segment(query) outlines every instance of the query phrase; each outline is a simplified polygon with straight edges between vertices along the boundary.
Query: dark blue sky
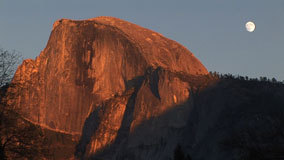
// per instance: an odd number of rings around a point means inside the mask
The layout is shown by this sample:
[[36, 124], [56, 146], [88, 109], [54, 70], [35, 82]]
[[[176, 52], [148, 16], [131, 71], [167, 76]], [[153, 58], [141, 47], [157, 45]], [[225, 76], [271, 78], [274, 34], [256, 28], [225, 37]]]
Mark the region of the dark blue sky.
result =
[[[175, 0], [100, 0], [0, 0], [0, 46], [5, 49], [14, 49], [22, 53], [25, 58], [35, 58], [46, 45], [54, 21], [61, 18], [80, 19], [85, 19], [100, 16], [114, 16], [137, 24], [161, 33], [165, 36], [179, 42], [194, 53], [210, 71], [217, 71], [223, 73], [229, 73], [245, 75], [252, 77], [266, 76], [271, 78], [274, 77], [278, 80], [284, 80], [284, 0]], [[250, 33], [245, 30], [245, 23], [248, 21], [254, 21], [256, 25], [255, 32]]]

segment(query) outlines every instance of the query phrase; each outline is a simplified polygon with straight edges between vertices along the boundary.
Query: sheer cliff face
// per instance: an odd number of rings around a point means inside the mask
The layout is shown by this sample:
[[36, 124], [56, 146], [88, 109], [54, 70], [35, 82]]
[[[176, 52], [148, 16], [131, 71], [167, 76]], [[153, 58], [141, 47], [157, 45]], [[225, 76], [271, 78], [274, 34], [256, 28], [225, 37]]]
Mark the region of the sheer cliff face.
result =
[[[20, 94], [15, 103], [27, 113], [26, 118], [31, 121], [40, 125], [57, 131], [81, 135], [87, 121], [94, 112], [98, 118], [90, 147], [96, 150], [115, 140], [118, 132], [124, 128], [131, 130], [145, 120], [161, 114], [165, 111], [188, 98], [190, 85], [178, 78], [169, 75], [168, 73], [182, 73], [186, 75], [203, 75], [208, 73], [206, 69], [193, 54], [180, 44], [164, 37], [160, 34], [128, 22], [113, 17], [100, 17], [91, 19], [78, 21], [74, 20], [62, 19], [55, 22], [50, 38], [46, 47], [35, 60], [25, 60], [16, 73], [13, 82], [17, 83], [22, 85]], [[127, 119], [128, 113], [132, 117]], [[100, 135], [104, 137], [99, 140]]]

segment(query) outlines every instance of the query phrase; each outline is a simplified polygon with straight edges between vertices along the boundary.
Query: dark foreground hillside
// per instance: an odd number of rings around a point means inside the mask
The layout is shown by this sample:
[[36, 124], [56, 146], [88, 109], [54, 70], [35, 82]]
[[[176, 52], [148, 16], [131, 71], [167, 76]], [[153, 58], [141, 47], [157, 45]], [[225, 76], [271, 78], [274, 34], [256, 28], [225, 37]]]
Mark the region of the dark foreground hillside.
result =
[[193, 99], [194, 103], [194, 107], [190, 114], [186, 130], [184, 131], [185, 143], [182, 143], [188, 152], [192, 155], [193, 159], [280, 159], [284, 159], [284, 130], [283, 126], [284, 122], [284, 86], [282, 83], [264, 78], [260, 80], [254, 79], [249, 79], [241, 77], [234, 77], [226, 75], [221, 77], [217, 83], [196, 94]]
[[[148, 120], [139, 126], [125, 138], [123, 142], [112, 144], [97, 154], [93, 155], [93, 159], [154, 159], [186, 159], [200, 160], [204, 159], [209, 160], [232, 159], [253, 159], [257, 160], [266, 159], [284, 159], [284, 130], [283, 126], [284, 122], [284, 85], [274, 80], [260, 79], [262, 80], [224, 75], [220, 76], [216, 75], [196, 77], [192, 77], [177, 75], [184, 81], [191, 82], [192, 86], [191, 95], [188, 101], [166, 112], [162, 115]], [[165, 127], [165, 123], [170, 121], [169, 126]]]

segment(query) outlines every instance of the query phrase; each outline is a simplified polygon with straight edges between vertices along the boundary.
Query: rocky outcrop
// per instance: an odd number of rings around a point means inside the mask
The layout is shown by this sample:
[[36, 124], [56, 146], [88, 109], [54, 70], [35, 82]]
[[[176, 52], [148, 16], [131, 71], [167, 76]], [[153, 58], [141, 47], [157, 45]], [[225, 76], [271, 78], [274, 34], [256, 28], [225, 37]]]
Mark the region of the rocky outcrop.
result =
[[[13, 82], [21, 85], [16, 92], [20, 93], [14, 103], [25, 111], [27, 119], [48, 129], [73, 135], [81, 135], [81, 139], [77, 147], [76, 155], [80, 157], [94, 154], [112, 144], [121, 144], [125, 137], [134, 132], [135, 128], [151, 118], [157, 117], [184, 102], [190, 97], [190, 88], [194, 86], [188, 81], [184, 80], [180, 75], [187, 76], [199, 76], [208, 74], [206, 69], [193, 54], [184, 47], [176, 42], [166, 38], [160, 34], [150, 30], [116, 18], [108, 17], [100, 17], [86, 20], [73, 20], [63, 19], [56, 21], [46, 47], [35, 60], [25, 60], [15, 73]], [[182, 125], [165, 119], [161, 124], [165, 127], [172, 125]]]

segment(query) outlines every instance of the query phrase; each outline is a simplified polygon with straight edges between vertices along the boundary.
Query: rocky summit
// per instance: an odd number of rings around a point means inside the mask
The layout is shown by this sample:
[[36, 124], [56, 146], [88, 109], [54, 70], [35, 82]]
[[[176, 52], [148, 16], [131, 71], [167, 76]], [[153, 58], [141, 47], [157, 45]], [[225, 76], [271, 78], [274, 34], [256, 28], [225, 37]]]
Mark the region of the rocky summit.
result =
[[[105, 159], [112, 159], [124, 155], [118, 155], [118, 148], [148, 148], [164, 142], [171, 134], [171, 129], [183, 127], [187, 120], [188, 107], [181, 107], [180, 104], [186, 103], [191, 94], [191, 90], [198, 81], [189, 81], [187, 77], [196, 77], [208, 74], [207, 70], [202, 64], [188, 49], [176, 42], [165, 37], [158, 33], [123, 20], [111, 17], [99, 17], [85, 20], [76, 20], [62, 19], [55, 22], [48, 42], [46, 47], [35, 60], [31, 59], [24, 60], [15, 73], [13, 83], [20, 84], [17, 93], [15, 104], [25, 112], [25, 118], [31, 122], [39, 125], [46, 129], [79, 137], [74, 153], [69, 153], [79, 158], [101, 156]], [[177, 110], [174, 115], [170, 114], [164, 118], [156, 118], [168, 114], [172, 110]], [[159, 155], [162, 159], [173, 153], [164, 153]], [[142, 153], [133, 152], [133, 156], [140, 157]], [[104, 155], [104, 150], [113, 154]], [[173, 150], [174, 145], [169, 148]]]

